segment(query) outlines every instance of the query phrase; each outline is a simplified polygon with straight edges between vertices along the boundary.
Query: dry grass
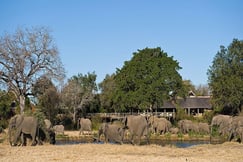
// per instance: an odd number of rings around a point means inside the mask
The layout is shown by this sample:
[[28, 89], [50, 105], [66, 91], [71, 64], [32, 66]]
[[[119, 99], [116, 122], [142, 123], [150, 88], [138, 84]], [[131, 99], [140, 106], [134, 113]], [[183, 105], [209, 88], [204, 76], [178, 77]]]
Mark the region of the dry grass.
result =
[[[114, 162], [119, 161], [137, 161], [141, 162], [145, 161], [174, 162], [184, 162], [188, 161], [193, 162], [210, 162], [208, 161], [217, 162], [238, 162], [243, 161], [243, 144], [232, 142], [228, 142], [223, 144], [213, 145], [199, 145], [187, 148], [179, 148], [168, 146], [162, 147], [157, 145], [135, 146], [130, 145], [126, 144], [122, 145], [108, 144], [88, 144], [66, 145], [51, 145], [47, 144], [40, 146], [30, 147], [32, 146], [20, 147], [10, 147], [8, 143], [6, 142], [0, 145], [0, 161], [8, 162], [18, 162], [22, 161], [29, 162], [33, 162], [50, 161], [54, 162], [59, 161], [95, 161], [100, 162], [105, 161], [110, 161]], [[78, 132], [64, 132], [69, 136], [76, 136]]]

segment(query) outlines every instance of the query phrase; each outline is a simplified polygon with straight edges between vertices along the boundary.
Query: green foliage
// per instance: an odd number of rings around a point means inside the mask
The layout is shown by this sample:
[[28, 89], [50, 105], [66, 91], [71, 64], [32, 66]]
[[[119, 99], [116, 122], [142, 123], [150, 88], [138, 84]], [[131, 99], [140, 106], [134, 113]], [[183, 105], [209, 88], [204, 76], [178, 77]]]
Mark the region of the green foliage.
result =
[[92, 129], [94, 130], [98, 130], [100, 125], [102, 122], [102, 118], [98, 115], [94, 116], [93, 115], [91, 119], [92, 123]]
[[176, 118], [175, 116], [176, 120], [177, 121], [185, 119], [190, 119], [191, 118], [185, 111], [185, 109], [180, 107], [176, 106]]
[[37, 107], [45, 116], [48, 119], [53, 123], [53, 122], [55, 118], [58, 113], [59, 109], [60, 98], [57, 89], [50, 79], [49, 79], [46, 77], [40, 77], [34, 85], [32, 89], [32, 91], [37, 98]]
[[178, 132], [177, 136], [180, 140], [181, 139], [184, 137], [184, 134], [181, 132]]
[[151, 108], [159, 107], [163, 104], [163, 100], [167, 99], [176, 95], [181, 94], [183, 86], [182, 79], [178, 71], [181, 67], [177, 61], [173, 60], [173, 57], [168, 57], [167, 53], [163, 52], [159, 47], [157, 48], [146, 48], [142, 50], [139, 50], [133, 54], [133, 58], [129, 61], [126, 61], [121, 69], [117, 69], [115, 80], [115, 86], [116, 84], [115, 92], [113, 98], [114, 103], [117, 107], [119, 111], [127, 111], [131, 108], [138, 109], [142, 111]]
[[232, 43], [226, 48], [223, 46], [221, 46], [219, 51], [214, 58], [213, 63], [210, 67], [207, 74], [208, 74], [209, 86], [211, 90], [212, 94], [212, 102], [214, 107], [218, 108], [222, 113], [227, 114], [235, 114], [240, 113], [243, 102], [243, 97], [242, 99], [243, 93], [243, 42], [236, 39], [234, 39]]
[[171, 135], [173, 135], [169, 132], [165, 133], [165, 139], [167, 140], [171, 140]]
[[219, 128], [220, 127], [213, 125], [215, 126], [212, 126], [211, 136], [214, 137], [220, 137], [219, 130], [218, 132]]
[[113, 99], [112, 97], [114, 96], [115, 84], [115, 74], [111, 74], [113, 75], [106, 75], [105, 79], [99, 84], [99, 88], [101, 92], [100, 95], [100, 101], [102, 112], [115, 112]]
[[203, 119], [202, 122], [206, 122], [210, 124], [211, 124], [212, 119], [215, 114], [215, 112], [213, 111], [205, 111], [203, 115]]
[[13, 109], [11, 109], [13, 105], [12, 104], [15, 99], [14, 95], [11, 93], [5, 92], [7, 91], [1, 91], [0, 89], [0, 128], [4, 129], [7, 128], [8, 124], [8, 121], [11, 117], [15, 115], [15, 110]]

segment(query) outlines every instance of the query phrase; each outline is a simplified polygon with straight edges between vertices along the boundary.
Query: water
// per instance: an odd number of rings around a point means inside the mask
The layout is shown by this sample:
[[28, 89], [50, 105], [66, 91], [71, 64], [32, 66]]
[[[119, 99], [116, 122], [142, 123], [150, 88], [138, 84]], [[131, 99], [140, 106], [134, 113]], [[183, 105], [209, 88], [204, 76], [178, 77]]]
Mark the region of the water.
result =
[[[162, 146], [174, 146], [180, 148], [185, 148], [196, 145], [206, 144], [210, 144], [210, 141], [171, 141], [161, 140], [155, 139], [157, 140], [150, 140], [150, 144], [154, 144]], [[77, 139], [71, 140], [73, 139], [68, 139], [64, 140], [58, 140], [56, 141], [56, 145], [67, 145], [80, 144], [91, 143], [100, 144], [104, 144], [104, 142], [88, 141]], [[142, 140], [141, 145], [146, 145], [146, 142]], [[126, 144], [130, 142], [126, 141], [123, 143]], [[111, 144], [115, 144], [117, 143], [113, 143]]]
[[210, 141], [173, 141], [157, 140], [152, 140], [150, 143], [159, 145], [164, 146], [174, 146], [180, 148], [185, 148], [196, 145], [206, 144], [210, 144]]

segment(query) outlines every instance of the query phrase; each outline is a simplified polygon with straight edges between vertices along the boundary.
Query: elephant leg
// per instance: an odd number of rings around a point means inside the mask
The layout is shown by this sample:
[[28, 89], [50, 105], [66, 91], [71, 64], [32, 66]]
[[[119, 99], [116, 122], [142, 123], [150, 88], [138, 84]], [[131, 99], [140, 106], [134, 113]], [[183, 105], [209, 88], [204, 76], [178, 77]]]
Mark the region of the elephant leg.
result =
[[108, 143], [108, 137], [109, 136], [105, 135], [105, 143]]
[[21, 134], [21, 129], [18, 129], [15, 134], [13, 144], [13, 146], [17, 146], [17, 142]]
[[132, 145], [133, 144], [134, 146], [134, 133], [131, 133], [130, 141]]
[[138, 145], [140, 145], [141, 141], [141, 136], [138, 136]]
[[26, 146], [27, 144], [27, 139], [24, 134], [25, 133], [21, 133], [21, 144], [22, 146]]
[[[34, 146], [38, 143], [36, 139], [36, 130], [34, 131], [33, 131], [31, 135], [32, 137], [32, 142], [31, 146]], [[37, 130], [37, 131], [38, 131], [39, 130]]]

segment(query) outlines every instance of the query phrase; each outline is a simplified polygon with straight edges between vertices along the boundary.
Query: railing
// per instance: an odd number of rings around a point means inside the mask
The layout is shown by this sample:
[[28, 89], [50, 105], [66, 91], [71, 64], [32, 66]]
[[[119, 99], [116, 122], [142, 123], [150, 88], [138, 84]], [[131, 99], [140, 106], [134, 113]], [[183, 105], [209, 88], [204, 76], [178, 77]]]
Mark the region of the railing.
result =
[[175, 117], [175, 112], [161, 112], [145, 113], [139, 113], [133, 112], [131, 113], [90, 113], [86, 115], [91, 116], [99, 116], [103, 118], [124, 118], [125, 116], [132, 115], [137, 115], [150, 116], [154, 115], [160, 117], [172, 118]]

